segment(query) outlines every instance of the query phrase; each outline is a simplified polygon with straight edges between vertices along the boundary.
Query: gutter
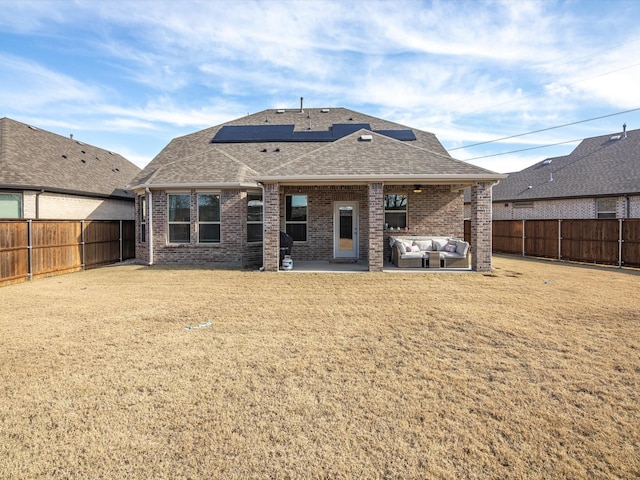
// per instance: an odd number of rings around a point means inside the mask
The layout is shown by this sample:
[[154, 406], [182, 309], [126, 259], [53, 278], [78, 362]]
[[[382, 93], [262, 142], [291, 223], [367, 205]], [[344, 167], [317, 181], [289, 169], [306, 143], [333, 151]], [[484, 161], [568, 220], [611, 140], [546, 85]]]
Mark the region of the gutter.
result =
[[472, 175], [432, 174], [428, 175], [424, 174], [409, 175], [403, 174], [401, 175], [328, 175], [275, 176], [261, 177], [257, 179], [260, 182], [277, 182], [282, 185], [298, 185], [345, 184], [352, 185], [358, 183], [364, 184], [372, 182], [399, 183], [414, 184], [419, 183], [423, 185], [440, 185], [448, 183], [454, 184], [467, 183], [473, 183], [483, 181], [498, 181], [508, 177], [504, 174], [478, 174]]

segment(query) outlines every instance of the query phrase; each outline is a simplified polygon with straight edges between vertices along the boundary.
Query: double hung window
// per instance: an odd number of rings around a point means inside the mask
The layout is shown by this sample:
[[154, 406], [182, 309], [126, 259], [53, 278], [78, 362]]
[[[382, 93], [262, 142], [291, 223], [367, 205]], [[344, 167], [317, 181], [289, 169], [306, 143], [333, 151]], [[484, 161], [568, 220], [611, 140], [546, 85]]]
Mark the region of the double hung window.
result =
[[307, 195], [286, 195], [285, 216], [285, 232], [292, 237], [294, 241], [305, 242], [307, 241], [307, 221], [308, 217], [307, 206]]
[[263, 202], [261, 194], [253, 193], [247, 193], [247, 243], [260, 242], [263, 240]]
[[140, 243], [146, 243], [146, 218], [147, 214], [146, 209], [146, 198], [144, 195], [138, 197], [139, 201], [139, 206], [140, 212], [139, 210], [140, 228]]
[[191, 219], [190, 212], [190, 194], [169, 194], [167, 199], [168, 205], [169, 242], [170, 243], [190, 243], [190, 223]]
[[392, 229], [404, 229], [407, 225], [407, 195], [399, 194], [387, 194], [384, 198], [385, 228]]
[[198, 239], [199, 243], [221, 243], [221, 229], [220, 224], [221, 220], [221, 203], [219, 194], [198, 194]]
[[22, 193], [4, 193], [0, 192], [0, 218], [9, 218], [11, 219], [22, 218]]

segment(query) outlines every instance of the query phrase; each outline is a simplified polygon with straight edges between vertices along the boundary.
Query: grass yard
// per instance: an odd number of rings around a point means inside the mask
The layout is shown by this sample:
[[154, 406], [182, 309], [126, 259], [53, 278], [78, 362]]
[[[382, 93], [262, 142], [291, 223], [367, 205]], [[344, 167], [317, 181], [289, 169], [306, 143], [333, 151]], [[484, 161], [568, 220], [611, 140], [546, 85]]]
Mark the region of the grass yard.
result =
[[640, 272], [496, 257], [494, 274], [408, 273], [321, 274], [289, 272], [266, 273], [171, 267], [123, 265], [0, 287], [0, 479], [72, 478], [189, 479], [314, 479], [459, 479], [640, 478]]

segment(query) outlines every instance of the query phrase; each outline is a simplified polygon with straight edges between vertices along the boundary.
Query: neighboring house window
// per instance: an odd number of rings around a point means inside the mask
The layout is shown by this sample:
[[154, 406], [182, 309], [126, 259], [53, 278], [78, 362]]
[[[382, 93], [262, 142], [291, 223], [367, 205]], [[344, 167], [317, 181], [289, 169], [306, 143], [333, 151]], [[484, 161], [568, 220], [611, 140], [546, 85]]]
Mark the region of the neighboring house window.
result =
[[263, 239], [263, 202], [261, 194], [249, 193], [247, 195], [247, 242], [261, 242]]
[[146, 196], [139, 196], [140, 214], [139, 219], [140, 217], [140, 227], [141, 225], [140, 234], [140, 243], [146, 243], [146, 218], [147, 214], [146, 209]]
[[407, 227], [407, 196], [402, 194], [387, 194], [384, 198], [385, 228], [390, 229], [396, 229], [400, 228], [403, 229]]
[[0, 193], [0, 218], [22, 218], [22, 193]]
[[190, 243], [190, 194], [168, 194], [168, 201], [169, 243]]
[[516, 201], [518, 202], [513, 202], [513, 208], [534, 208], [534, 202], [532, 201]]
[[307, 241], [307, 195], [286, 195], [285, 229], [286, 233], [292, 237], [294, 241], [304, 242]]
[[616, 218], [616, 211], [617, 201], [615, 197], [607, 197], [605, 198], [599, 198], [596, 200], [597, 218], [600, 219]]
[[199, 243], [220, 243], [221, 239], [221, 228], [220, 224], [221, 214], [220, 194], [198, 194], [198, 221]]

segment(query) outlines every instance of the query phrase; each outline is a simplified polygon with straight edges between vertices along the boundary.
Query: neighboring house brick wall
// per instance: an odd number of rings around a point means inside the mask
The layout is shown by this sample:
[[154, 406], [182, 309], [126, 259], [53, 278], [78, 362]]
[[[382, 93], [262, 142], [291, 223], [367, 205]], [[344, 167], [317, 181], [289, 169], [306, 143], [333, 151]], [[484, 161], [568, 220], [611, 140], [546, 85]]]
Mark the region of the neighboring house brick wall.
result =
[[[507, 220], [562, 219], [597, 219], [597, 198], [589, 198], [564, 199], [548, 200], [532, 200], [529, 207], [518, 207], [518, 202], [494, 202], [493, 207], [493, 220]], [[627, 208], [627, 197], [619, 196], [616, 200], [616, 218], [640, 218], [640, 196], [629, 197], [629, 204]], [[470, 206], [465, 206], [465, 217], [470, 219]]]
[[23, 212], [24, 218], [33, 219], [37, 216], [41, 219], [80, 220], [134, 220], [134, 202], [125, 200], [105, 199], [48, 192], [24, 191], [23, 196]]

